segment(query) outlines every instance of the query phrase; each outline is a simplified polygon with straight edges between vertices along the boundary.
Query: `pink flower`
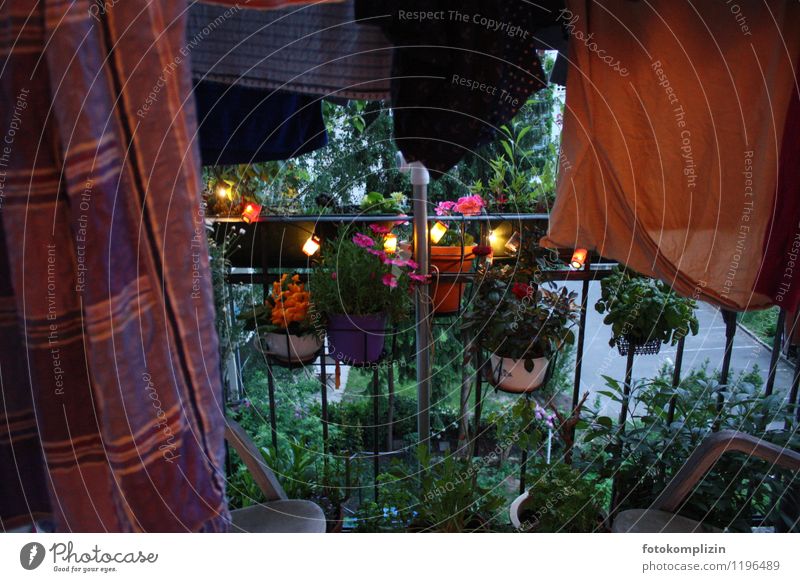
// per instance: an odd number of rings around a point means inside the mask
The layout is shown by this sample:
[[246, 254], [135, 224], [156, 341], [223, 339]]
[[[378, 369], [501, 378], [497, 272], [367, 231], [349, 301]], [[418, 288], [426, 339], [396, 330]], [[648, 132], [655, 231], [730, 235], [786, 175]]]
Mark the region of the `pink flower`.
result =
[[356, 233], [353, 237], [353, 242], [358, 246], [364, 248], [369, 248], [375, 246], [375, 241], [368, 236], [361, 233]]
[[475, 215], [480, 213], [485, 206], [485, 203], [480, 195], [471, 195], [473, 196], [461, 197], [454, 206], [454, 210], [459, 213], [466, 215]]
[[419, 266], [419, 264], [414, 261], [415, 260], [409, 259], [406, 261], [406, 265], [410, 268], [413, 269], [417, 269]]
[[337, 272], [332, 272], [331, 275], [331, 279], [333, 280], [337, 280], [338, 274], [337, 276]]
[[374, 234], [379, 235], [383, 235], [388, 234], [392, 228], [377, 224], [372, 224], [368, 226]]
[[387, 274], [383, 275], [382, 279], [382, 283], [387, 286], [391, 288], [397, 288], [397, 280], [395, 276], [390, 273]]
[[428, 281], [428, 276], [414, 273], [410, 273], [409, 276], [411, 280], [422, 283], [427, 283]]
[[367, 252], [378, 257], [385, 263], [386, 261], [387, 256], [385, 251], [380, 250], [376, 249], [366, 248]]
[[457, 203], [450, 201], [443, 201], [438, 204], [435, 209], [435, 213], [440, 216], [449, 214], [453, 209]]

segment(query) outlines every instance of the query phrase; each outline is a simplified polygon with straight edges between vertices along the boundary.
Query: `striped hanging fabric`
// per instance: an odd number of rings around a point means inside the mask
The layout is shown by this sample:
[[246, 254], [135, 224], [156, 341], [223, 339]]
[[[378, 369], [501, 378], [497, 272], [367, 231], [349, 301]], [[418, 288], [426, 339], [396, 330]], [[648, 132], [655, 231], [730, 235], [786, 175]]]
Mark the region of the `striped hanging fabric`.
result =
[[0, 327], [0, 529], [15, 528], [35, 520], [52, 519], [57, 531], [224, 531], [228, 524], [223, 472], [223, 419], [219, 359], [200, 194], [198, 156], [192, 141], [196, 129], [185, 43], [185, 3], [136, 0], [114, 2], [10, 0], [1, 4], [2, 48], [0, 123]]

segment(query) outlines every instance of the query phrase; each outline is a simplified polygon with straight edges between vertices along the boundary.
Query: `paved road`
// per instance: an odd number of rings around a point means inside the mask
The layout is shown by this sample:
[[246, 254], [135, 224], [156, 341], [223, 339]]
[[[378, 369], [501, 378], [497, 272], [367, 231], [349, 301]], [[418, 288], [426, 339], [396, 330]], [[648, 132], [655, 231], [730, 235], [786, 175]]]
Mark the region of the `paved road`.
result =
[[[587, 329], [582, 380], [582, 392], [588, 391], [592, 392], [605, 389], [603, 374], [624, 380], [625, 358], [620, 356], [616, 348], [609, 348], [610, 328], [602, 323], [603, 316], [594, 311], [594, 306], [600, 295], [600, 282], [593, 282], [590, 286], [587, 321]], [[720, 312], [715, 308], [700, 302], [697, 314], [700, 325], [699, 335], [687, 337], [682, 369], [685, 373], [694, 368], [699, 368], [708, 359], [709, 370], [720, 369], [723, 358], [725, 343], [725, 326]], [[739, 327], [735, 337], [732, 357], [731, 374], [752, 369], [756, 364], [765, 380], [769, 367], [770, 351]], [[653, 378], [668, 358], [674, 362], [675, 347], [664, 346], [658, 355], [636, 356], [634, 367], [634, 377]], [[778, 366], [775, 385], [775, 393], [788, 393], [792, 378], [792, 367], [782, 358]], [[613, 407], [608, 403], [602, 403], [605, 414], [613, 413]], [[580, 283], [569, 283], [568, 288], [580, 292]]]

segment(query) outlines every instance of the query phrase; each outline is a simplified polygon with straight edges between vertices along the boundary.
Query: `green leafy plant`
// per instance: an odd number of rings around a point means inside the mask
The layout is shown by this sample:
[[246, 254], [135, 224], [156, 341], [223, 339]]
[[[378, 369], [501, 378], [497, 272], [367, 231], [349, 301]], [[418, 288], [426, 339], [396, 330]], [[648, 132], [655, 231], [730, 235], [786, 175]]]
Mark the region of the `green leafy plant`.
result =
[[[609, 417], [596, 415], [581, 436], [583, 443], [579, 464], [586, 464], [602, 478], [617, 477], [620, 509], [649, 507], [708, 434], [717, 429], [741, 431], [793, 450], [800, 450], [800, 438], [792, 428], [793, 408], [779, 395], [764, 396], [759, 390], [762, 380], [756, 371], [741, 375], [726, 385], [719, 384], [717, 374], [710, 374], [705, 366], [688, 374], [676, 389], [671, 386], [671, 370], [665, 367], [655, 379], [635, 382], [632, 388], [630, 415], [623, 435], [618, 424]], [[726, 453], [714, 465], [681, 506], [680, 514], [710, 526], [736, 531], [749, 531], [757, 516], [760, 522], [786, 528], [797, 527], [797, 515], [786, 514], [783, 503], [794, 477], [790, 472], [776, 468], [770, 463], [738, 453]], [[601, 394], [616, 402], [622, 402], [622, 383], [606, 377], [607, 389]], [[674, 415], [670, 423], [669, 409], [674, 400]]]
[[596, 310], [605, 316], [603, 322], [612, 327], [612, 337], [609, 343], [613, 348], [622, 337], [635, 347], [651, 341], [675, 344], [690, 333], [694, 335], [698, 334], [699, 324], [695, 315], [696, 301], [679, 296], [663, 282], [646, 277], [620, 266], [616, 268], [612, 274], [601, 281], [601, 297], [595, 305]]
[[312, 293], [314, 310], [321, 314], [366, 315], [385, 312], [394, 323], [407, 317], [411, 303], [410, 288], [412, 281], [425, 279], [413, 271], [418, 266], [411, 259], [387, 254], [383, 249], [382, 243], [373, 232], [372, 236], [344, 226], [336, 239], [325, 244], [320, 262], [311, 274], [309, 286]]
[[570, 328], [577, 320], [580, 308], [575, 301], [577, 295], [563, 288], [552, 291], [532, 283], [515, 281], [515, 271], [510, 265], [488, 267], [479, 273], [480, 286], [462, 325], [463, 329], [473, 333], [480, 345], [500, 356], [517, 359], [526, 359], [526, 368], [533, 368], [533, 358], [550, 357], [558, 351], [563, 344], [574, 344], [574, 333]]
[[360, 206], [361, 210], [366, 213], [385, 214], [401, 214], [406, 210], [407, 204], [407, 197], [401, 192], [393, 192], [386, 196], [379, 192], [369, 192], [364, 197]]
[[478, 462], [449, 455], [442, 458], [432, 458], [424, 446], [417, 449], [417, 460], [422, 468], [410, 467], [399, 461], [394, 462], [389, 471], [379, 477], [380, 489], [380, 505], [374, 503], [364, 506], [357, 516], [357, 531], [394, 531], [439, 532], [446, 533], [491, 531], [494, 526], [493, 519], [502, 511], [505, 502], [502, 498], [479, 484], [477, 477], [483, 467]]
[[565, 463], [559, 462], [548, 465], [539, 457], [530, 462], [526, 481], [532, 485], [527, 489], [528, 497], [522, 506], [519, 517], [521, 525], [519, 530], [523, 532], [556, 533], [584, 533], [596, 531], [601, 526], [602, 492], [596, 487], [596, 483]]

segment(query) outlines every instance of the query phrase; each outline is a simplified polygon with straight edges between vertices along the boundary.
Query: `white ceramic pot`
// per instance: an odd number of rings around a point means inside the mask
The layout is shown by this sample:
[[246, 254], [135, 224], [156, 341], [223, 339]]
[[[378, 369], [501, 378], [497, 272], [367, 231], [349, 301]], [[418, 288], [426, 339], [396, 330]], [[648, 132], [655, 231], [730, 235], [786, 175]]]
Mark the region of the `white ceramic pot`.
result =
[[256, 347], [263, 353], [285, 362], [296, 363], [305, 362], [313, 358], [322, 346], [322, 340], [314, 334], [299, 336], [281, 333], [268, 332], [255, 337]]
[[549, 362], [548, 358], [541, 357], [533, 359], [533, 368], [529, 373], [525, 368], [525, 363], [524, 359], [519, 360], [491, 355], [491, 377], [495, 385], [506, 391], [518, 393], [530, 392], [539, 388], [545, 379]]
[[529, 496], [529, 492], [525, 492], [516, 498], [515, 498], [511, 505], [509, 510], [511, 523], [515, 529], [520, 529], [521, 525], [520, 515], [522, 508], [523, 503], [527, 500]]

